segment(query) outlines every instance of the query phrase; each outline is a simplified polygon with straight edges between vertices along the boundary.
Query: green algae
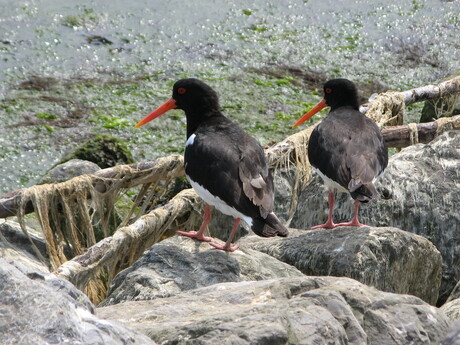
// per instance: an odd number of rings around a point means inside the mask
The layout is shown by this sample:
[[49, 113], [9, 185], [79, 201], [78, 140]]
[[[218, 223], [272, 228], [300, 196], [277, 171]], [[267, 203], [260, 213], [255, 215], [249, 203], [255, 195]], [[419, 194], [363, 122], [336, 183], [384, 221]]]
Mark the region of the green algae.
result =
[[[0, 187], [3, 192], [33, 183], [46, 170], [79, 144], [96, 135], [107, 134], [124, 140], [135, 161], [153, 159], [166, 154], [183, 152], [185, 137], [185, 117], [181, 111], [173, 111], [139, 129], [133, 128], [134, 124], [171, 96], [172, 85], [178, 78], [199, 77], [209, 83], [219, 93], [223, 112], [265, 145], [282, 139], [300, 130], [291, 128], [296, 119], [321, 98], [321, 85], [325, 78], [348, 77], [361, 85], [382, 85], [385, 89], [403, 90], [434, 82], [459, 70], [459, 25], [459, 3], [440, 3], [433, 0], [393, 3], [388, 1], [314, 2], [289, 0], [284, 2], [255, 1], [248, 7], [247, 2], [228, 2], [217, 5], [201, 1], [187, 3], [175, 1], [165, 3], [113, 1], [109, 7], [95, 2], [64, 3], [52, 1], [28, 6], [23, 3], [5, 2], [0, 16], [5, 34], [0, 43], [1, 58], [0, 111], [0, 164], [3, 168]], [[421, 108], [409, 107], [409, 118], [415, 118]], [[315, 71], [323, 77], [312, 80], [306, 71]], [[363, 93], [363, 100], [374, 92], [366, 87]], [[307, 126], [325, 115], [325, 111], [308, 122]]]

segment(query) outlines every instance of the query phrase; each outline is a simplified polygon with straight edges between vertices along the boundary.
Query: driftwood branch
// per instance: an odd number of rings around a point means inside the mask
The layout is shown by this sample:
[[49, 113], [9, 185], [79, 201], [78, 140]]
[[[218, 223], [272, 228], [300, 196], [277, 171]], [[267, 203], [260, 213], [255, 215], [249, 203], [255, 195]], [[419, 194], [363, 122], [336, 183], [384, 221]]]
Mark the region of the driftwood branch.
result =
[[193, 190], [189, 189], [182, 191], [178, 194], [165, 205], [154, 210], [140, 218], [132, 224], [118, 229], [114, 235], [106, 238], [90, 248], [84, 253], [66, 262], [56, 269], [55, 274], [68, 280], [83, 291], [91, 279], [104, 268], [112, 275], [124, 268], [129, 267], [134, 261], [138, 259], [147, 248], [156, 243], [171, 229], [180, 229], [195, 225], [200, 219], [201, 200]]
[[[400, 92], [397, 92], [404, 97], [404, 102], [406, 106], [411, 104], [429, 100], [441, 98], [453, 94], [460, 93], [460, 75], [449, 80], [440, 83], [436, 85], [428, 85]], [[372, 99], [369, 103], [360, 107], [360, 111], [364, 113], [368, 111], [372, 103]]]
[[460, 130], [460, 115], [458, 115], [453, 117], [441, 118], [435, 121], [427, 123], [422, 123], [388, 127], [382, 129], [382, 133], [385, 141], [388, 147], [403, 148], [418, 143], [427, 143], [431, 141], [436, 137], [448, 130]]
[[375, 96], [371, 98], [369, 103], [360, 107], [360, 111], [372, 119], [381, 127], [388, 124], [391, 125], [402, 125], [402, 117], [401, 115], [405, 106], [415, 103], [446, 97], [455, 94], [460, 93], [460, 75], [449, 80], [440, 83], [436, 85], [429, 85], [401, 92], [389, 91]]
[[[93, 185], [96, 191], [103, 194], [107, 192], [113, 184], [119, 183], [118, 188], [129, 188], [138, 185], [157, 181], [161, 179], [166, 179], [184, 176], [183, 159], [182, 155], [172, 155], [167, 157], [163, 157], [151, 162], [146, 162], [119, 166], [100, 170], [89, 176], [93, 181]], [[0, 195], [0, 218], [4, 218], [17, 215], [23, 192], [26, 188]], [[25, 213], [30, 213], [34, 211], [32, 203], [28, 202], [25, 206]]]

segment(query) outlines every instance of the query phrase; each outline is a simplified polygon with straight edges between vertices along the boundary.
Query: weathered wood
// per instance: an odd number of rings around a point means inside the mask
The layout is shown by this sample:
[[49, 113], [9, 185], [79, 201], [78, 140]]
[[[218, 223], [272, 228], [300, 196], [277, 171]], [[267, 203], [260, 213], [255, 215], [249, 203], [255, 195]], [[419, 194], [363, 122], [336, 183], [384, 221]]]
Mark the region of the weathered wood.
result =
[[[382, 129], [382, 134], [386, 143], [388, 147], [401, 148], [409, 146], [416, 143], [411, 141], [413, 130], [407, 125], [400, 126], [393, 126]], [[421, 143], [427, 143], [434, 139], [436, 135], [437, 123], [431, 122], [432, 123], [416, 124], [418, 140], [417, 141]]]
[[105, 268], [110, 275], [114, 275], [124, 268], [128, 267], [141, 256], [146, 249], [158, 241], [171, 229], [180, 229], [195, 225], [200, 218], [198, 211], [202, 201], [192, 189], [182, 191], [178, 194], [165, 205], [154, 210], [140, 218], [132, 224], [118, 229], [113, 236], [107, 237], [90, 248], [83, 254], [75, 257], [63, 264], [55, 270], [55, 274], [68, 280], [83, 291], [90, 280], [95, 277], [101, 269]]
[[382, 133], [385, 141], [388, 147], [403, 148], [418, 143], [427, 143], [431, 141], [436, 137], [448, 130], [456, 129], [460, 131], [460, 115], [449, 118], [442, 118], [432, 122], [426, 123], [422, 123], [387, 127], [382, 129]]
[[[400, 92], [399, 93], [404, 97], [404, 101], [406, 106], [411, 104], [420, 102], [439, 98], [451, 95], [456, 93], [460, 93], [460, 75], [449, 80], [440, 83], [436, 85], [428, 85], [413, 89]], [[372, 104], [373, 100], [371, 99], [369, 103], [360, 107], [360, 111], [365, 114]]]
[[[167, 157], [163, 157], [153, 161], [124, 165], [100, 170], [90, 176], [93, 180], [93, 184], [96, 190], [100, 193], [104, 193], [108, 191], [114, 183], [119, 183], [118, 188], [129, 188], [141, 184], [157, 181], [161, 179], [166, 179], [184, 176], [183, 159], [183, 155], [172, 155]], [[0, 196], [0, 218], [4, 218], [17, 215], [22, 193], [26, 189], [22, 189], [13, 191]], [[30, 202], [25, 205], [25, 213], [29, 213], [33, 212], [33, 204]]]

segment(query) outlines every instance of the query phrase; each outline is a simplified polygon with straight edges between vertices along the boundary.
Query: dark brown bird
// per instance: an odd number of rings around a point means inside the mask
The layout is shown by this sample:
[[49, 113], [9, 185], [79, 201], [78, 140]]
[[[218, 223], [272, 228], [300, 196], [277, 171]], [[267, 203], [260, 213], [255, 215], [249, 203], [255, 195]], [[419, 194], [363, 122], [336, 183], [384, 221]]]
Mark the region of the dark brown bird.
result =
[[[374, 183], [377, 177], [384, 171], [388, 163], [388, 151], [380, 131], [376, 123], [359, 112], [358, 93], [354, 83], [346, 79], [333, 79], [324, 84], [324, 98], [317, 105], [304, 115], [295, 123], [294, 127], [300, 125], [326, 106], [330, 106], [330, 111], [326, 118], [314, 129], [310, 137], [308, 147], [308, 155], [310, 163], [318, 174], [322, 177], [329, 190], [329, 215], [326, 223], [311, 228], [334, 228], [338, 226], [363, 226], [358, 219], [358, 214], [360, 203], [366, 203], [375, 197], [377, 193]], [[336, 224], [333, 222], [334, 188], [349, 193], [355, 201], [354, 215], [350, 222]]]

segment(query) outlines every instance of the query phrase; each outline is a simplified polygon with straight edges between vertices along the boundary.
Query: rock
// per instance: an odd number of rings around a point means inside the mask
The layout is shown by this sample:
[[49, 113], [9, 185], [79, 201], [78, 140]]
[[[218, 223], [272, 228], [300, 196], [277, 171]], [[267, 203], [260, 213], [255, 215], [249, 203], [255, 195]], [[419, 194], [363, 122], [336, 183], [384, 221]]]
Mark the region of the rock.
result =
[[359, 344], [388, 345], [397, 344], [406, 345], [439, 344], [446, 334], [449, 322], [445, 315], [438, 309], [425, 303], [417, 297], [382, 292], [348, 278], [324, 277], [305, 277], [230, 283], [222, 283], [185, 292], [166, 298], [141, 301], [131, 301], [111, 306], [98, 308], [97, 313], [100, 317], [118, 321], [145, 334], [158, 343], [167, 345], [174, 344], [270, 344], [277, 345], [292, 344]]
[[460, 345], [460, 320], [458, 320], [452, 324], [449, 331], [447, 336], [444, 340], [441, 345]]
[[442, 117], [449, 117], [460, 114], [460, 98], [458, 95], [454, 95], [454, 97], [451, 96], [446, 99], [442, 98], [437, 100], [433, 100], [425, 101], [423, 108], [421, 112], [421, 116], [419, 122], [423, 123], [428, 122], [434, 121]]
[[[32, 270], [43, 272], [49, 272], [48, 268], [50, 264], [48, 260], [48, 256], [46, 250], [46, 245], [42, 234], [30, 228], [26, 228], [30, 238], [30, 240], [23, 232], [19, 224], [9, 220], [5, 220], [0, 225], [0, 257], [7, 259], [12, 259]], [[39, 256], [37, 253], [37, 249], [44, 260], [44, 262], [41, 261]], [[35, 245], [36, 249], [34, 249], [33, 244]]]
[[248, 248], [243, 248], [231, 254], [216, 250], [207, 243], [200, 242], [181, 236], [175, 236], [153, 246], [135, 263], [130, 267], [119, 273], [112, 282], [107, 298], [99, 305], [104, 306], [130, 300], [138, 300], [153, 299], [171, 296], [189, 290], [211, 285], [222, 282], [228, 282], [269, 279], [280, 277], [298, 277], [304, 275], [295, 268], [277, 260], [270, 256]]
[[459, 319], [460, 317], [460, 298], [458, 298], [449, 301], [442, 305], [441, 308], [445, 313], [449, 319], [454, 320]]
[[146, 345], [155, 343], [143, 335], [115, 323], [98, 318], [94, 314], [94, 307], [84, 294], [67, 281], [48, 274], [32, 271], [17, 263], [0, 258], [0, 321], [0, 344], [5, 345], [38, 345], [57, 344], [92, 345], [115, 344]]
[[306, 275], [337, 276], [349, 277], [384, 291], [414, 295], [431, 304], [436, 304], [441, 278], [441, 255], [431, 242], [420, 236], [393, 228], [353, 227], [343, 227], [334, 229], [321, 229], [309, 231], [297, 231], [290, 229], [291, 237], [283, 239], [279, 238], [262, 239], [254, 236], [246, 238], [242, 241], [242, 245], [271, 255], [277, 259], [294, 266]]
[[92, 174], [101, 169], [98, 165], [92, 162], [79, 159], [72, 159], [56, 166], [47, 172], [40, 180], [38, 184], [57, 183], [66, 181], [74, 177], [86, 174]]
[[90, 161], [96, 164], [101, 168], [107, 168], [122, 164], [128, 164], [135, 163], [131, 153], [128, 148], [125, 141], [109, 135], [98, 135], [88, 141], [77, 148], [63, 159], [63, 162], [74, 158], [84, 160]]
[[460, 280], [456, 285], [454, 289], [452, 291], [447, 301], [448, 302], [455, 299], [459, 299], [460, 297]]
[[[289, 218], [291, 212], [290, 208], [292, 203], [291, 199], [294, 192], [295, 178], [296, 180], [295, 171], [293, 166], [287, 169], [273, 171], [275, 190], [275, 205], [276, 209], [275, 212], [278, 217], [282, 222], [288, 226], [290, 226], [291, 221]], [[297, 193], [294, 195], [298, 197]]]
[[88, 35], [86, 39], [89, 44], [96, 45], [112, 45], [113, 43], [113, 42], [105, 37], [98, 35]]
[[[455, 285], [460, 279], [460, 213], [458, 207], [460, 200], [460, 131], [448, 131], [428, 144], [418, 144], [404, 149], [390, 158], [389, 166], [384, 173], [377, 181], [376, 186], [380, 196], [377, 200], [361, 206], [360, 211], [360, 219], [363, 223], [375, 226], [391, 226], [424, 236], [432, 242], [441, 253], [443, 260], [443, 278], [440, 293], [439, 305], [444, 302]], [[324, 222], [327, 217], [327, 194], [319, 177], [315, 175], [301, 193], [295, 214], [290, 226], [301, 229], [308, 229], [312, 226]], [[347, 194], [339, 194], [334, 212], [334, 220], [337, 222], [350, 220], [353, 212], [353, 203]]]

